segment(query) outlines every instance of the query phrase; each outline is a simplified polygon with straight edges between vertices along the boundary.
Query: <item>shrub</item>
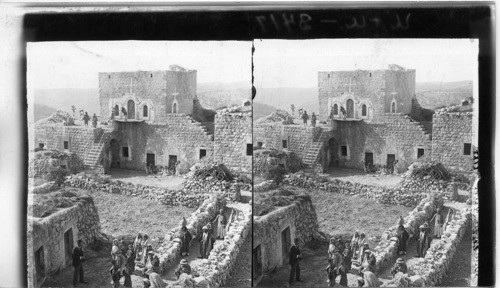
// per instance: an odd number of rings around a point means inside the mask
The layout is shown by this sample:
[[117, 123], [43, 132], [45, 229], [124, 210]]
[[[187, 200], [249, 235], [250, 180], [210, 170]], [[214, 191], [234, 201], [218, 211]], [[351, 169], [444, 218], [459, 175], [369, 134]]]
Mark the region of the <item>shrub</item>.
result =
[[59, 167], [59, 168], [52, 170], [50, 170], [45, 179], [48, 181], [54, 181], [54, 182], [57, 186], [61, 186], [64, 182], [65, 181], [65, 177], [67, 174], [66, 170], [63, 168]]

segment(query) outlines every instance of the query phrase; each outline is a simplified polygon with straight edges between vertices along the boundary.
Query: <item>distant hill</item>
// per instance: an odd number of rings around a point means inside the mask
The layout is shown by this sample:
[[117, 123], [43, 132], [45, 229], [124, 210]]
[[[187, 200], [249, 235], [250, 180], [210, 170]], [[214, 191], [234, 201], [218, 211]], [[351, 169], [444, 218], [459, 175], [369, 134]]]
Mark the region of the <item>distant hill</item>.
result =
[[301, 108], [305, 109], [308, 113], [319, 112], [318, 89], [317, 87], [304, 88], [298, 87], [277, 87], [275, 88], [265, 88], [257, 89], [257, 93], [254, 102], [268, 105], [291, 112], [290, 106], [292, 103], [296, 107], [296, 111]]
[[269, 105], [256, 102], [254, 102], [253, 105], [253, 119], [254, 121], [266, 116], [270, 115], [271, 113], [275, 112], [276, 109], [277, 108]]
[[473, 96], [473, 90], [472, 81], [459, 81], [457, 82], [426, 82], [416, 83], [416, 96], [419, 102], [422, 107], [434, 110], [438, 108], [460, 104], [461, 100]]
[[57, 110], [57, 109], [48, 106], [35, 103], [34, 106], [34, 118], [33, 118], [35, 122], [43, 118], [49, 117], [50, 116], [54, 114]]

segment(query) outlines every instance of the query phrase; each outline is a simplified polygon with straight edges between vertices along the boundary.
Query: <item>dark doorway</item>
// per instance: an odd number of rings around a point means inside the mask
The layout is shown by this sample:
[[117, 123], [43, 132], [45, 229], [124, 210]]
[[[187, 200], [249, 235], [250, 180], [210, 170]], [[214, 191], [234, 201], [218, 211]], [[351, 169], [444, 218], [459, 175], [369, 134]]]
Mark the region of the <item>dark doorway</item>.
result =
[[259, 245], [253, 249], [253, 259], [252, 263], [254, 280], [258, 280], [262, 274], [262, 258], [261, 245]]
[[420, 158], [424, 156], [424, 149], [420, 148], [418, 148], [417, 153], [417, 158]]
[[199, 159], [201, 159], [205, 157], [206, 155], [206, 149], [200, 149], [200, 154]]
[[332, 138], [330, 138], [328, 142], [328, 146], [326, 151], [326, 155], [327, 159], [326, 158], [327, 167], [331, 168], [332, 167], [336, 167], [338, 162], [339, 157], [338, 156], [338, 152], [339, 148], [336, 139]]
[[128, 119], [135, 119], [135, 102], [133, 100], [129, 100], [127, 103], [127, 110], [128, 114], [127, 115]]
[[393, 165], [395, 161], [395, 155], [393, 154], [387, 154], [387, 163], [386, 165], [388, 168], [393, 166]]
[[288, 227], [281, 232], [282, 252], [282, 254], [283, 264], [287, 264], [289, 259], [288, 253], [291, 246], [291, 239], [290, 228]]
[[65, 259], [67, 266], [72, 260], [73, 240], [73, 232], [71, 227], [69, 230], [64, 233], [64, 243], [65, 255]]
[[110, 148], [109, 152], [110, 166], [112, 168], [120, 168], [120, 146], [117, 140], [116, 139], [112, 139], [110, 142]]
[[372, 167], [373, 165], [373, 153], [367, 152], [365, 152], [365, 165], [369, 165], [369, 163]]
[[39, 143], [38, 146], [39, 144], [39, 149], [42, 150], [44, 149], [44, 143]]
[[44, 249], [42, 245], [35, 253], [35, 266], [36, 280], [38, 284], [44, 277], [45, 279], [45, 270]]
[[147, 156], [146, 163], [147, 167], [154, 166], [155, 166], [155, 154], [153, 153], [147, 153], [146, 156]]
[[352, 99], [348, 99], [346, 102], [346, 114], [347, 112], [346, 118], [354, 118], [354, 101]]
[[168, 166], [169, 170], [173, 171], [174, 173], [176, 170], [177, 156], [175, 155], [169, 155], [169, 159]]

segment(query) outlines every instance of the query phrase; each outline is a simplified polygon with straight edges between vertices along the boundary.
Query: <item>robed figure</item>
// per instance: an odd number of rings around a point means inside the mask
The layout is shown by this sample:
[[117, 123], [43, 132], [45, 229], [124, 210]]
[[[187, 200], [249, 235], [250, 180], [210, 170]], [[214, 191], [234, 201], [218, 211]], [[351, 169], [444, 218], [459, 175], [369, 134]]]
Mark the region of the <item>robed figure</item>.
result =
[[205, 259], [207, 259], [213, 247], [215, 240], [211, 234], [211, 226], [212, 225], [208, 224], [202, 228], [203, 232], [198, 239], [200, 243], [200, 258]]
[[192, 239], [192, 236], [188, 229], [184, 226], [183, 226], [181, 230], [181, 256], [188, 256], [189, 254], [189, 245]]
[[417, 257], [424, 257], [427, 250], [428, 249], [430, 240], [428, 230], [426, 225], [422, 225], [419, 227], [419, 231], [417, 243]]

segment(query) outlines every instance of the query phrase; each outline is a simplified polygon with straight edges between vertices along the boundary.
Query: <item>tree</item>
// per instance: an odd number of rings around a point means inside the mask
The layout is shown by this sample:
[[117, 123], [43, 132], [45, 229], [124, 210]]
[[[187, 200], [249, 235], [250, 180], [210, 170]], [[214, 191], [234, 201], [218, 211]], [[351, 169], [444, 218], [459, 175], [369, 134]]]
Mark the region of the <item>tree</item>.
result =
[[73, 118], [75, 118], [75, 114], [76, 108], [74, 104], [73, 106], [72, 104], [71, 109], [73, 113]]
[[293, 117], [294, 113], [295, 108], [294, 104], [291, 104], [291, 109], [292, 115]]

